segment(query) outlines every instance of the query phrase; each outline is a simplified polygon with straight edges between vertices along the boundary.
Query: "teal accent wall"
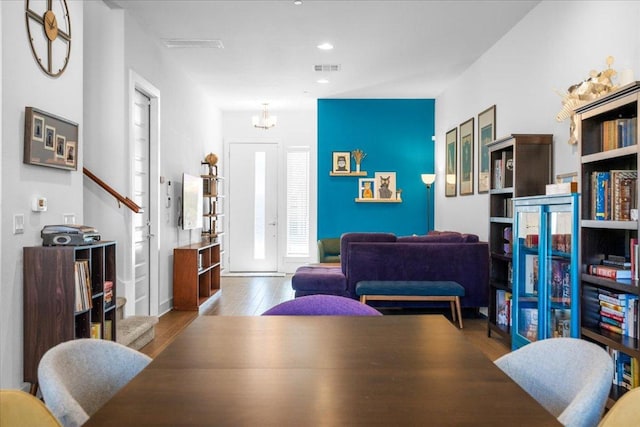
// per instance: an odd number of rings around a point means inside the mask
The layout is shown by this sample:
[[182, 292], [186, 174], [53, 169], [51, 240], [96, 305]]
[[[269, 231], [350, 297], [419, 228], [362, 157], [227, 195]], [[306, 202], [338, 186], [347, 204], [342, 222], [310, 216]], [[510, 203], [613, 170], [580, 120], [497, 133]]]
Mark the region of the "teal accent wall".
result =
[[[318, 238], [338, 237], [345, 232], [391, 232], [397, 235], [425, 234], [427, 230], [427, 190], [421, 179], [421, 173], [434, 173], [434, 148], [435, 99], [319, 99], [318, 107]], [[356, 203], [359, 177], [337, 177], [328, 175], [332, 169], [332, 152], [337, 151], [352, 151], [358, 147], [367, 154], [360, 169], [368, 172], [367, 178], [373, 178], [376, 172], [396, 171], [396, 187], [402, 189], [402, 203]], [[430, 199], [430, 223], [429, 230], [433, 228], [433, 201], [434, 187]], [[356, 169], [352, 159], [352, 170]]]

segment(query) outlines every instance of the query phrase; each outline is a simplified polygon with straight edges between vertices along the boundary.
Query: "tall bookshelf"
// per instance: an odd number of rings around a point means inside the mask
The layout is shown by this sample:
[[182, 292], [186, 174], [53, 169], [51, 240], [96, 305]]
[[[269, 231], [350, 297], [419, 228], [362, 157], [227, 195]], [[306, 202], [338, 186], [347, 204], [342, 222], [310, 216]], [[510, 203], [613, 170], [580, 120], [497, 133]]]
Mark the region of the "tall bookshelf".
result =
[[[580, 279], [581, 295], [581, 336], [610, 350], [623, 353], [640, 362], [640, 355], [638, 322], [630, 322], [626, 334], [613, 332], [602, 325], [600, 296], [610, 294], [629, 295], [633, 298], [639, 296], [638, 279], [609, 279], [590, 274], [589, 266], [599, 264], [605, 259], [613, 255], [632, 259], [632, 240], [638, 238], [638, 220], [629, 212], [621, 216], [614, 213], [624, 211], [624, 198], [617, 196], [615, 188], [621, 183], [614, 178], [620, 173], [610, 171], [625, 171], [637, 174], [639, 133], [637, 125], [640, 96], [640, 82], [635, 82], [579, 108], [576, 111], [579, 160], [579, 186], [582, 196], [580, 207], [580, 263], [582, 270]], [[608, 171], [610, 180], [607, 185], [611, 190], [599, 192], [591, 182], [596, 172], [603, 173], [603, 183]], [[638, 209], [638, 179], [630, 186], [633, 190], [630, 209]], [[609, 402], [609, 406], [627, 389], [613, 384]], [[606, 201], [607, 194], [611, 203], [603, 207], [598, 200], [598, 194], [604, 197], [599, 201]], [[630, 122], [636, 123], [623, 129]]]
[[222, 218], [224, 215], [223, 206], [224, 196], [221, 192], [223, 177], [218, 175], [218, 169], [217, 165], [211, 165], [206, 162], [202, 162], [202, 165], [206, 167], [206, 173], [201, 175], [203, 182], [203, 196], [204, 200], [202, 236], [205, 241], [219, 243], [222, 254], [224, 253], [223, 246], [224, 232]]
[[512, 134], [488, 143], [490, 161], [489, 222], [490, 272], [488, 311], [488, 336], [494, 333], [500, 336], [510, 345], [511, 337], [510, 316], [504, 317], [499, 306], [513, 295], [512, 280], [513, 198], [526, 196], [541, 195], [545, 193], [545, 185], [551, 182], [552, 174], [552, 134]]
[[[40, 360], [45, 352], [59, 343], [79, 338], [88, 338], [95, 337], [116, 340], [116, 242], [105, 241], [96, 244], [81, 246], [40, 246], [23, 248], [24, 336], [24, 381], [31, 383], [33, 393], [37, 386], [37, 368]], [[89, 283], [86, 302], [91, 302], [78, 309], [78, 293], [83, 283], [79, 283], [77, 279], [78, 264], [83, 264], [88, 267], [87, 276]], [[104, 287], [112, 285], [111, 292]]]

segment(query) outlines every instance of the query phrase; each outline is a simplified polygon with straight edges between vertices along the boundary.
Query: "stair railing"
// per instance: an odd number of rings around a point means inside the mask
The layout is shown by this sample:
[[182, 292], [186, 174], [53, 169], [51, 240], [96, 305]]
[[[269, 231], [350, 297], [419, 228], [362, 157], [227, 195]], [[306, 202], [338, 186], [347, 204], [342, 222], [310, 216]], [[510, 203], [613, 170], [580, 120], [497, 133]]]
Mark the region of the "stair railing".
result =
[[128, 207], [131, 210], [136, 213], [140, 213], [144, 212], [143, 209], [130, 199], [127, 197], [123, 196], [90, 171], [85, 167], [83, 167], [83, 173], [97, 184], [106, 191], [116, 198], [118, 202], [118, 206], [121, 207], [121, 203]]

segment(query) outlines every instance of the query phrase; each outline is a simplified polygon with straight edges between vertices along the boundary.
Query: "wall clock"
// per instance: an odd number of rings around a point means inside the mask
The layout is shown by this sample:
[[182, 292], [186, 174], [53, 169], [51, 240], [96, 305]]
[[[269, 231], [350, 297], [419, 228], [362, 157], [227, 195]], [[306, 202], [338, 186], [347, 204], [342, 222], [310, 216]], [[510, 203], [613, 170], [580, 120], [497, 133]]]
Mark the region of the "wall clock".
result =
[[25, 17], [30, 45], [36, 61], [44, 72], [53, 77], [59, 77], [67, 67], [69, 61], [71, 45], [71, 23], [66, 0], [47, 0], [43, 1], [25, 0]]

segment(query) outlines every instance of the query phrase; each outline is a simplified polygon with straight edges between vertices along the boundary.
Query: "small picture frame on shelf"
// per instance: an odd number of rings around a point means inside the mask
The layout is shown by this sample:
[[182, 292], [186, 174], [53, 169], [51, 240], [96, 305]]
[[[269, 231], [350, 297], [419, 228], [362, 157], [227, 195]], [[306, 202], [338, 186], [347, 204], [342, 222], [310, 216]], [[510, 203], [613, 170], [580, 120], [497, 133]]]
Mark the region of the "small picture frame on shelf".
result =
[[457, 185], [457, 127], [447, 132], [445, 137], [446, 145], [446, 169], [445, 192], [445, 196], [450, 197], [455, 197], [457, 193], [456, 189]]
[[374, 199], [375, 178], [360, 178], [358, 185], [358, 198], [363, 199]]
[[375, 181], [374, 198], [387, 200], [396, 198], [396, 172], [375, 172], [374, 177]]
[[489, 191], [490, 183], [490, 165], [488, 144], [496, 139], [496, 129], [495, 125], [496, 121], [496, 106], [494, 105], [479, 114], [478, 117], [478, 142], [479, 146], [478, 161], [478, 193], [485, 193]]
[[474, 192], [474, 176], [473, 172], [474, 148], [474, 117], [460, 124], [460, 195], [472, 195]]
[[332, 174], [347, 174], [351, 173], [351, 152], [347, 151], [334, 151], [332, 154]]

